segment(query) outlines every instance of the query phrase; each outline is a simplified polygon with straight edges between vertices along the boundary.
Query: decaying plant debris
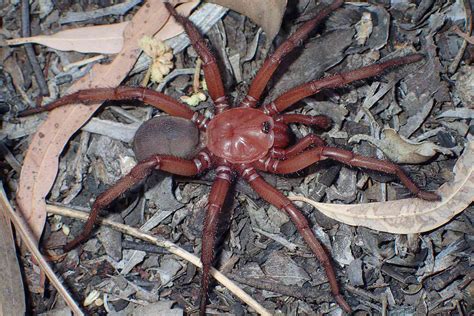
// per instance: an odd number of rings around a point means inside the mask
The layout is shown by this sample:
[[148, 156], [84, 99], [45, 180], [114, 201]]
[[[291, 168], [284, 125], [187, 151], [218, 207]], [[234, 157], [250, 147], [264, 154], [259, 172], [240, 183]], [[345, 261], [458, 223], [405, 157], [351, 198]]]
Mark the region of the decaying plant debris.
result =
[[[401, 137], [415, 143], [427, 141], [442, 149], [403, 167], [422, 188], [433, 190], [454, 179], [453, 167], [473, 137], [473, 46], [466, 41], [472, 32], [472, 18], [468, 0], [449, 3], [422, 1], [418, 4], [400, 1], [389, 4], [347, 4], [320, 28], [325, 37], [314, 36], [285, 66], [268, 91], [268, 98], [273, 98], [290, 87], [330, 73], [359, 67], [388, 56], [396, 56], [400, 50], [423, 52], [427, 57], [421, 65], [408, 65], [380, 77], [306, 99], [294, 109], [298, 113], [327, 115], [333, 119], [333, 129], [321, 136], [337, 145], [367, 155], [384, 157], [383, 153], [364, 139], [383, 144], [385, 128], [394, 129]], [[345, 224], [334, 221], [309, 206], [302, 206], [316, 234], [331, 253], [338, 268], [338, 278], [351, 305], [369, 313], [443, 313], [464, 314], [473, 309], [471, 269], [472, 205], [445, 225], [421, 234], [396, 235]], [[107, 312], [178, 315], [195, 312], [199, 281], [196, 266], [162, 249], [105, 226], [97, 229], [97, 234], [81, 248], [54, 262], [53, 266], [77, 301], [89, 314], [103, 314]], [[238, 200], [227, 207], [231, 221], [222, 225], [218, 265], [221, 272], [237, 282], [247, 293], [271, 312], [288, 315], [308, 315], [324, 312], [339, 314], [341, 310], [332, 305], [324, 275], [318, 263], [304, 246], [288, 219], [258, 199], [244, 183], [237, 183], [235, 189]], [[107, 103], [95, 114], [95, 118], [71, 138], [59, 161], [58, 174], [46, 201], [87, 211], [93, 198], [131, 169], [135, 162], [128, 141], [140, 123], [154, 115], [150, 108], [132, 103]], [[205, 178], [189, 183], [157, 173], [150, 180], [128, 193], [103, 214], [130, 226], [137, 227], [171, 241], [192, 253], [199, 254], [200, 234], [210, 181]], [[3, 157], [3, 181], [13, 201], [28, 145], [42, 117], [14, 118], [17, 111], [49, 101], [41, 96], [23, 47], [0, 47], [3, 67], [0, 71], [0, 111], [4, 112], [0, 147]], [[356, 204], [404, 199], [408, 193], [389, 177], [332, 164], [283, 179], [270, 176], [267, 180], [288, 194], [304, 196], [316, 202]], [[221, 18], [224, 9], [206, 35], [220, 61], [226, 84], [244, 90], [272, 46], [257, 26], [244, 16], [232, 11]], [[84, 12], [76, 26], [106, 25], [132, 20], [141, 6], [108, 8], [111, 3], [38, 1], [33, 3], [31, 19], [32, 35], [60, 32], [66, 12]], [[35, 47], [52, 99], [65, 94], [71, 84], [90, 72], [92, 63], [64, 70], [64, 66], [95, 56]], [[51, 284], [47, 282], [27, 251], [19, 248], [33, 314], [61, 310], [65, 304]], [[158, 88], [175, 97], [193, 94], [196, 53], [189, 47], [174, 55], [175, 68]], [[50, 216], [45, 226], [41, 245], [50, 257], [58, 257], [54, 249], [64, 245], [69, 234], [76, 235], [82, 224], [67, 217]], [[211, 296], [210, 311], [240, 315], [254, 312], [221, 285]], [[317, 7], [313, 0], [300, 0], [289, 3], [276, 44], [297, 27], [288, 21], [305, 21]], [[20, 2], [0, 4], [2, 20], [1, 39], [17, 38], [21, 35], [18, 14]], [[123, 83], [138, 86], [145, 75], [146, 59], [140, 62]], [[99, 6], [114, 15], [86, 16]], [[306, 127], [292, 126], [293, 131], [299, 138], [309, 132]], [[197, 11], [218, 12], [207, 4], [198, 6]], [[208, 103], [202, 102], [195, 107], [206, 114]], [[115, 56], [109, 55], [100, 67], [107, 67]], [[122, 79], [111, 78], [109, 85], [116, 85]], [[474, 196], [471, 185], [464, 196]], [[348, 143], [358, 135], [360, 143]], [[198, 82], [198, 89], [204, 91], [205, 85]]]

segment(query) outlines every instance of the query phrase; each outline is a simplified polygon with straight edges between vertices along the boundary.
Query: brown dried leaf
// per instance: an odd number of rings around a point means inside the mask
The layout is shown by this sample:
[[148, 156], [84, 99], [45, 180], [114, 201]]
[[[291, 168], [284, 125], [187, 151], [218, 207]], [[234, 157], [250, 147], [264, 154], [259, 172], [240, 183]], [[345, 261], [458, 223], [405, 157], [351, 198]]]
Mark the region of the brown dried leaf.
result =
[[91, 26], [65, 30], [51, 35], [41, 35], [30, 37], [7, 40], [7, 44], [12, 46], [29, 43], [34, 43], [43, 45], [55, 49], [63, 51], [75, 51], [83, 53], [93, 53], [114, 54], [119, 53], [123, 45], [123, 32], [130, 22], [123, 22], [114, 24], [107, 25]]
[[[63, 51], [75, 51], [83, 53], [92, 53], [115, 54], [119, 53], [123, 49], [124, 35], [124, 31], [130, 22], [127, 22], [105, 25], [82, 27], [66, 30], [50, 35], [42, 35], [30, 37], [13, 39], [6, 41], [7, 45], [18, 45], [28, 43], [34, 43], [43, 45], [55, 49]], [[160, 31], [154, 37], [163, 41], [173, 37], [185, 31], [175, 20], [169, 19]], [[195, 0], [180, 5], [176, 8], [179, 13], [183, 15], [188, 16], [194, 7], [198, 5], [201, 0]]]
[[[0, 271], [2, 271], [2, 280], [0, 283], [0, 315], [24, 315], [26, 311], [25, 300], [25, 296], [20, 268], [16, 255], [15, 244], [13, 238], [13, 234], [9, 217], [6, 213], [7, 211], [4, 206], [8, 203], [5, 196], [1, 191], [0, 195], [1, 202], [0, 215]], [[3, 187], [0, 190], [3, 191]]]
[[358, 142], [364, 140], [376, 146], [383, 151], [384, 155], [392, 161], [396, 163], [406, 164], [418, 164], [426, 162], [439, 152], [446, 155], [452, 155], [452, 151], [447, 148], [441, 147], [429, 141], [419, 142], [415, 142], [408, 139], [399, 134], [394, 129], [386, 128], [382, 131], [383, 139], [377, 139], [372, 136], [361, 134], [355, 135], [350, 138], [348, 142]]
[[470, 142], [454, 167], [455, 177], [453, 181], [444, 184], [436, 191], [443, 199], [439, 202], [430, 202], [415, 198], [394, 201], [351, 205], [342, 205], [321, 203], [299, 196], [289, 197], [295, 201], [302, 201], [312, 205], [327, 216], [350, 225], [364, 226], [372, 229], [391, 233], [404, 234], [420, 233], [434, 229], [442, 225], [469, 206], [474, 200], [474, 142]]
[[[158, 40], [164, 41], [175, 36], [176, 36], [184, 31], [183, 27], [176, 23], [175, 19], [169, 19], [163, 28], [153, 37]], [[176, 7], [177, 12], [184, 16], [190, 16], [191, 12], [200, 2], [200, 0], [188, 0], [188, 2], [183, 3]]]
[[[39, 266], [44, 274], [49, 280], [52, 285], [56, 288], [57, 292], [63, 299], [66, 304], [67, 304], [74, 315], [83, 316], [84, 314], [79, 307], [58, 277], [49, 265], [45, 258], [37, 247], [37, 242], [29, 226], [23, 217], [18, 212], [14, 211], [7, 198], [3, 187], [0, 182], [0, 213], [9, 219], [5, 222], [9, 223], [11, 222], [15, 228], [15, 231], [22, 240], [22, 245], [28, 250], [35, 262], [35, 264]], [[0, 309], [0, 315], [25, 315], [26, 313], [19, 312], [3, 313]], [[16, 283], [16, 290], [21, 290], [22, 285], [21, 281]], [[12, 304], [13, 297], [9, 297], [7, 301], [9, 305]], [[3, 273], [7, 272], [2, 270]]]
[[214, 3], [229, 8], [250, 18], [253, 22], [262, 27], [266, 34], [269, 41], [272, 41], [279, 31], [284, 13], [287, 5], [287, 0], [242, 0], [238, 1], [232, 0], [206, 0], [209, 2]]
[[[50, 190], [56, 176], [58, 167], [58, 158], [69, 139], [92, 115], [102, 103], [89, 104], [91, 105], [73, 104], [59, 108], [50, 112], [47, 119], [40, 127], [32, 139], [25, 157], [21, 173], [17, 200], [19, 207], [37, 239], [41, 236], [46, 216], [46, 209], [45, 198]], [[170, 15], [160, 0], [149, 0], [137, 12], [124, 31], [124, 47], [111, 63], [106, 65], [96, 64], [88, 75], [71, 86], [67, 93], [71, 93], [85, 88], [113, 87], [119, 85], [136, 62], [140, 52], [138, 45], [139, 39], [146, 35], [152, 35], [162, 28]], [[186, 0], [177, 0], [173, 3], [180, 3], [187, 2]]]

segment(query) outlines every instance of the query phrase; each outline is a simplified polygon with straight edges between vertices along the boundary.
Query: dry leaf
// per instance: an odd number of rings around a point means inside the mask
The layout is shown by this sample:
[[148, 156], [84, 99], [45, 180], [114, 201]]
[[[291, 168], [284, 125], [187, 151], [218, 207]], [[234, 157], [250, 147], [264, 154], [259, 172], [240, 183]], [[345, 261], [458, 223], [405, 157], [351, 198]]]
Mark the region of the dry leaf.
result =
[[474, 142], [469, 142], [466, 147], [464, 152], [459, 158], [454, 168], [455, 177], [453, 181], [444, 184], [436, 191], [443, 199], [439, 202], [430, 202], [415, 198], [393, 201], [351, 205], [346, 205], [323, 203], [316, 202], [301, 196], [293, 196], [289, 199], [296, 201], [302, 201], [310, 204], [327, 216], [350, 225], [364, 226], [372, 229], [391, 233], [404, 234], [410, 234], [430, 231], [442, 225], [461, 212], [474, 201]]
[[349, 142], [360, 142], [361, 140], [365, 140], [381, 149], [385, 155], [387, 157], [392, 161], [401, 164], [405, 163], [412, 164], [419, 164], [427, 161], [437, 153], [442, 153], [446, 155], [452, 155], [452, 151], [428, 141], [418, 143], [405, 138], [399, 134], [394, 130], [390, 128], [383, 129], [382, 139], [377, 139], [371, 136], [362, 134], [355, 135], [349, 139]]
[[28, 43], [34, 43], [44, 45], [57, 50], [66, 51], [75, 51], [83, 53], [95, 53], [114, 54], [119, 52], [123, 45], [123, 32], [129, 23], [129, 21], [115, 24], [83, 27], [61, 31], [52, 35], [42, 35], [30, 37], [7, 40], [7, 44], [11, 46]]
[[[75, 51], [83, 53], [92, 53], [115, 54], [119, 53], [123, 47], [124, 37], [123, 32], [130, 22], [126, 22], [104, 25], [83, 27], [61, 31], [51, 35], [42, 35], [30, 37], [7, 40], [7, 45], [18, 45], [28, 43], [34, 43], [44, 45], [62, 51]], [[163, 41], [181, 33], [185, 30], [173, 20], [170, 19], [154, 37]], [[188, 16], [194, 7], [198, 5], [201, 0], [194, 0], [180, 5], [176, 8], [179, 13], [183, 15]]]
[[[153, 37], [158, 40], [164, 41], [168, 39], [176, 36], [184, 31], [183, 27], [179, 24], [176, 23], [174, 19], [167, 20], [167, 22], [160, 31]], [[200, 0], [189, 0], [185, 2], [177, 6], [176, 5], [176, 9], [178, 13], [184, 16], [189, 16], [194, 8], [200, 3]]]
[[287, 0], [242, 0], [238, 1], [232, 0], [206, 0], [209, 2], [214, 3], [229, 8], [250, 18], [253, 22], [262, 27], [266, 34], [268, 40], [271, 42], [278, 33], [281, 25], [282, 20], [287, 4]]
[[[56, 289], [58, 293], [69, 307], [75, 316], [83, 316], [84, 314], [69, 293], [52, 269], [37, 247], [36, 243], [37, 243], [30, 228], [23, 217], [19, 213], [14, 211], [7, 198], [1, 182], [0, 183], [0, 216], [6, 216], [6, 223], [12, 223], [15, 228], [16, 233], [21, 237], [23, 246], [27, 249], [50, 282]], [[4, 314], [0, 308], [0, 315], [25, 315], [25, 313], [19, 312], [5, 313]], [[7, 303], [9, 305], [15, 304], [12, 297], [9, 296]], [[16, 290], [21, 290], [22, 284], [20, 280], [16, 285]], [[2, 270], [2, 273], [8, 273], [8, 271]], [[0, 217], [0, 221], [4, 221]], [[7, 306], [8, 310], [11, 306]]]
[[[17, 201], [27, 222], [38, 240], [42, 233], [46, 216], [45, 198], [50, 190], [56, 176], [58, 168], [58, 158], [69, 139], [93, 114], [102, 103], [89, 104], [91, 105], [74, 104], [56, 109], [48, 113], [48, 118], [40, 127], [32, 139], [23, 163], [17, 197]], [[119, 85], [126, 76], [135, 63], [140, 51], [138, 47], [139, 39], [146, 35], [152, 35], [162, 28], [170, 15], [160, 0], [150, 0], [139, 9], [124, 31], [124, 46], [122, 50], [110, 64], [104, 65], [95, 65], [88, 75], [71, 86], [67, 93], [71, 93], [85, 88], [112, 87]], [[186, 2], [184, 0], [179, 0], [174, 3]]]
[[[2, 280], [0, 283], [0, 315], [25, 315], [26, 310], [25, 295], [20, 267], [16, 254], [15, 244], [11, 227], [9, 216], [4, 212], [8, 211], [2, 207], [0, 211], [0, 271], [2, 271]], [[6, 200], [6, 196], [2, 192], [0, 195], [0, 199]], [[7, 201], [3, 201], [2, 206], [7, 203]]]

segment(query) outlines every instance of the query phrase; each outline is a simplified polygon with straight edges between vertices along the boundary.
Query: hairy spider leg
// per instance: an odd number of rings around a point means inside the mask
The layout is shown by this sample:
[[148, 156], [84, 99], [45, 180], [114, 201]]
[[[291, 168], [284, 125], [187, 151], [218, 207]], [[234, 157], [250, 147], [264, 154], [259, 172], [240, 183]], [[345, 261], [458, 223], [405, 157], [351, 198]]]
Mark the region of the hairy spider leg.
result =
[[179, 23], [183, 26], [196, 52], [203, 62], [202, 66], [209, 94], [214, 103], [216, 110], [216, 114], [220, 113], [229, 106], [218, 65], [215, 57], [207, 45], [204, 39], [193, 23], [185, 17], [178, 14], [174, 7], [170, 3], [166, 2], [165, 5], [170, 13], [176, 20]]
[[336, 74], [320, 79], [303, 84], [289, 90], [278, 97], [273, 101], [263, 106], [262, 108], [265, 113], [269, 115], [273, 115], [281, 112], [297, 102], [307, 97], [315, 94], [324, 89], [341, 87], [352, 82], [363, 79], [376, 76], [385, 71], [386, 69], [406, 64], [417, 62], [423, 59], [424, 56], [420, 54], [413, 54], [402, 57], [396, 58], [383, 62], [374, 64], [350, 71], [344, 73]]
[[200, 293], [200, 315], [205, 316], [210, 279], [210, 269], [211, 269], [214, 257], [214, 248], [215, 244], [217, 227], [222, 208], [229, 190], [233, 177], [231, 169], [228, 166], [222, 165], [217, 168], [217, 173], [209, 195], [205, 218], [203, 226], [202, 239], [201, 261], [203, 266]]
[[198, 174], [210, 167], [210, 160], [207, 152], [203, 151], [198, 154], [194, 160], [187, 160], [173, 156], [161, 155], [157, 155], [139, 162], [130, 172], [119, 180], [111, 187], [98, 196], [93, 203], [92, 208], [83, 230], [78, 236], [64, 246], [63, 251], [68, 252], [84, 241], [88, 239], [96, 222], [100, 210], [106, 207], [122, 194], [151, 174], [155, 170], [160, 170], [183, 176], [193, 176]]
[[331, 261], [327, 253], [316, 238], [309, 225], [308, 221], [292, 202], [278, 190], [269, 184], [257, 173], [253, 167], [249, 166], [243, 166], [239, 169], [241, 175], [257, 193], [258, 195], [281, 211], [288, 215], [305, 241], [324, 269], [329, 282], [331, 291], [336, 301], [343, 310], [349, 313], [351, 312], [351, 308], [341, 294], [339, 288]]
[[42, 107], [29, 109], [19, 113], [18, 116], [21, 117], [52, 110], [59, 107], [70, 104], [82, 103], [87, 104], [87, 103], [111, 100], [139, 100], [165, 112], [170, 115], [179, 117], [190, 120], [196, 123], [201, 129], [205, 129], [205, 120], [204, 116], [192, 110], [188, 106], [177, 101], [171, 97], [151, 89], [139, 87], [131, 87], [122, 86], [114, 88], [100, 88], [80, 90], [76, 92], [60, 98]]
[[351, 151], [333, 147], [318, 147], [303, 152], [286, 160], [273, 160], [264, 165], [260, 163], [254, 165], [259, 169], [272, 173], [281, 174], [288, 174], [297, 172], [317, 162], [328, 159], [335, 160], [350, 166], [363, 168], [377, 171], [397, 176], [407, 189], [420, 198], [429, 201], [438, 201], [441, 199], [437, 194], [419, 189], [416, 185], [403, 171], [399, 166], [391, 162], [361, 155], [356, 154]]
[[266, 59], [254, 78], [249, 88], [247, 95], [242, 102], [242, 106], [247, 107], [256, 107], [257, 103], [270, 79], [284, 58], [297, 47], [302, 45], [303, 41], [307, 38], [310, 32], [324, 19], [331, 13], [342, 5], [345, 1], [341, 0], [335, 0], [333, 3], [324, 8], [312, 19], [306, 22], [276, 49], [274, 53]]

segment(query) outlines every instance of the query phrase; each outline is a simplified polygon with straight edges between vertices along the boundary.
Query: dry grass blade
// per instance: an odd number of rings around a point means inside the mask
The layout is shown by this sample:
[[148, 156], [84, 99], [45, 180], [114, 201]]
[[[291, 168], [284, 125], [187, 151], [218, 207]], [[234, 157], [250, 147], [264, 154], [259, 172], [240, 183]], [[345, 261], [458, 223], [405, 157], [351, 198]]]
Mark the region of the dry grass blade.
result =
[[[167, 249], [171, 253], [191, 263], [199, 268], [202, 268], [202, 264], [199, 258], [188, 252], [177, 245], [161, 237], [152, 235], [148, 233], [143, 232], [138, 229], [106, 219], [99, 219], [100, 224], [109, 226], [121, 232]], [[216, 269], [212, 268], [211, 271], [211, 275], [221, 284], [256, 311], [260, 315], [270, 316], [271, 314], [262, 306], [244, 291], [236, 284]], [[74, 210], [69, 208], [51, 205], [47, 205], [47, 209], [49, 213], [78, 219], [86, 221], [89, 215], [90, 214], [80, 211]]]
[[[25, 218], [37, 239], [41, 236], [46, 217], [46, 208], [45, 199], [55, 179], [58, 168], [58, 158], [69, 139], [92, 115], [100, 107], [101, 103], [87, 105], [79, 104], [72, 104], [58, 109], [49, 113], [47, 119], [40, 127], [32, 140], [25, 157], [21, 173], [17, 201], [20, 208]], [[152, 0], [143, 5], [130, 22], [124, 32], [124, 46], [122, 50], [110, 64], [104, 65], [95, 65], [88, 75], [71, 86], [67, 93], [71, 93], [82, 89], [117, 86], [126, 76], [137, 60], [140, 51], [138, 47], [139, 39], [146, 35], [151, 36], [163, 27], [170, 15], [160, 0]]]
[[239, 1], [229, 0], [208, 0], [208, 2], [214, 3], [231, 9], [248, 17], [255, 23], [261, 26], [265, 32], [270, 43], [279, 32], [284, 12], [286, 8], [287, 2], [286, 0], [243, 0]]
[[75, 315], [84, 315], [79, 307], [69, 293], [64, 287], [36, 246], [36, 242], [35, 238], [24, 219], [17, 213], [13, 209], [9, 203], [3, 188], [0, 184], [0, 203], [1, 209], [5, 211], [5, 216], [12, 222], [16, 230], [20, 235], [26, 246], [36, 260], [41, 269], [42, 269], [50, 281], [60, 294]]
[[350, 225], [364, 226], [372, 229], [391, 233], [404, 234], [410, 234], [430, 231], [444, 224], [471, 204], [474, 199], [474, 142], [470, 142], [454, 167], [455, 180], [441, 186], [437, 192], [443, 199], [439, 202], [430, 202], [415, 198], [385, 202], [349, 205], [321, 203], [299, 196], [289, 197], [295, 201], [302, 201], [310, 204], [327, 216]]

